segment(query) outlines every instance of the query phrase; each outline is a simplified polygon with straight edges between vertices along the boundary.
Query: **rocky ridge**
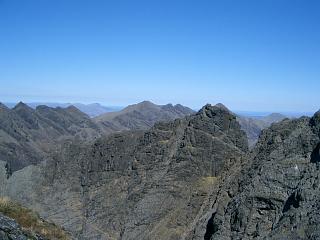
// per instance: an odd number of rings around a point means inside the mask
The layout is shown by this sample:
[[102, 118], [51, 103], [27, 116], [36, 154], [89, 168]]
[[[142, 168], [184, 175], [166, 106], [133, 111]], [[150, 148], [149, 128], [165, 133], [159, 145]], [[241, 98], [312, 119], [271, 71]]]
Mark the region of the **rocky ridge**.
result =
[[157, 122], [171, 121], [178, 118], [182, 118], [191, 114], [196, 113], [189, 108], [183, 106], [179, 104], [173, 106], [172, 104], [162, 105], [157, 105], [151, 102], [147, 101], [142, 102], [137, 104], [130, 105], [122, 110], [117, 112], [111, 112], [103, 114], [93, 119], [95, 122], [101, 124], [104, 128], [106, 132], [113, 132], [127, 130], [146, 130], [150, 128]]
[[81, 112], [76, 108], [72, 106], [65, 108], [50, 108], [46, 106], [39, 106], [35, 109], [33, 109], [20, 101], [12, 110], [1, 104], [0, 109], [0, 160], [6, 161], [8, 176], [13, 172], [31, 164], [36, 164], [44, 160], [48, 155], [58, 144], [66, 139], [91, 140], [100, 136], [102, 132], [98, 125], [93, 122], [87, 115]]
[[204, 233], [205, 239], [319, 239], [320, 233], [318, 213], [319, 205], [319, 177], [320, 113], [318, 112], [312, 118], [304, 117], [293, 120], [288, 119], [273, 125], [268, 130], [263, 130], [256, 147], [248, 156], [248, 160], [241, 166], [229, 175], [224, 176], [218, 189], [211, 194], [212, 198], [206, 209], [205, 221], [199, 222], [190, 235], [188, 239], [197, 239]]
[[4, 179], [2, 186], [2, 193], [36, 210], [44, 217], [62, 226], [73, 233], [74, 237], [84, 239], [179, 239], [185, 235], [191, 227], [213, 187], [222, 174], [227, 171], [244, 157], [248, 149], [246, 137], [235, 117], [230, 112], [218, 107], [206, 105], [197, 114], [170, 122], [158, 123], [148, 131], [131, 131], [115, 134], [101, 138], [92, 144], [82, 145], [71, 142], [63, 146], [54, 158], [36, 166], [30, 166], [14, 173], [9, 179]]

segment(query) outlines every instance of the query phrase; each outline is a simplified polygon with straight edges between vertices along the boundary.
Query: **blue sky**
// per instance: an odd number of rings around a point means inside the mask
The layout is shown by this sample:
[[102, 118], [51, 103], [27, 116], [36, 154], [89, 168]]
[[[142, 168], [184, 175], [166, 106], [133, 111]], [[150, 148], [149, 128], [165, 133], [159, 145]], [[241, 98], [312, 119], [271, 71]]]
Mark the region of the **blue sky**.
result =
[[98, 102], [108, 105], [125, 105], [145, 100], [150, 100], [160, 104], [171, 102], [179, 103], [196, 108], [208, 103], [222, 102], [233, 110], [270, 111], [314, 111], [319, 109], [320, 69], [320, 1], [304, 0], [206, 0], [118, 1], [78, 0], [0, 0], [0, 101], [7, 102], [19, 101], [66, 102]]

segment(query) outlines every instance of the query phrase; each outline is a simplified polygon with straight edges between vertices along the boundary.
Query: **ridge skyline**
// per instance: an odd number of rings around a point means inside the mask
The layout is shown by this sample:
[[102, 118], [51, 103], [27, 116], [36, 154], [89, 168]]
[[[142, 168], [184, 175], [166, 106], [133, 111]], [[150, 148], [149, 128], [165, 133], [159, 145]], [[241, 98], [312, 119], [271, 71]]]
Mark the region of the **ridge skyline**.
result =
[[95, 105], [99, 107], [105, 108], [109, 109], [105, 112], [113, 112], [120, 111], [129, 106], [134, 105], [140, 104], [144, 102], [149, 102], [153, 104], [163, 106], [168, 104], [172, 104], [173, 106], [178, 105], [186, 106], [195, 111], [199, 111], [201, 108], [207, 104], [215, 105], [218, 104], [222, 104], [235, 113], [241, 115], [251, 117], [261, 117], [276, 113], [282, 114], [286, 116], [291, 117], [311, 116], [320, 109], [320, 108], [310, 111], [299, 110], [295, 111], [279, 110], [281, 111], [273, 110], [263, 110], [255, 109], [251, 110], [243, 109], [234, 109], [230, 107], [226, 104], [219, 102], [211, 102], [205, 103], [199, 107], [195, 108], [181, 103], [173, 103], [169, 102], [165, 103], [160, 103], [149, 100], [144, 100], [139, 102], [131, 103], [125, 105], [115, 104], [113, 105], [101, 102], [79, 102], [81, 101], [74, 102], [70, 102], [56, 101], [58, 102], [50, 101], [19, 101], [13, 102], [4, 101], [0, 100], [0, 102], [7, 106], [7, 107], [12, 108], [20, 102], [24, 103], [33, 108], [40, 105], [45, 105], [51, 107], [60, 107], [65, 108], [71, 105], [73, 105], [79, 108], [81, 105], [90, 107]]

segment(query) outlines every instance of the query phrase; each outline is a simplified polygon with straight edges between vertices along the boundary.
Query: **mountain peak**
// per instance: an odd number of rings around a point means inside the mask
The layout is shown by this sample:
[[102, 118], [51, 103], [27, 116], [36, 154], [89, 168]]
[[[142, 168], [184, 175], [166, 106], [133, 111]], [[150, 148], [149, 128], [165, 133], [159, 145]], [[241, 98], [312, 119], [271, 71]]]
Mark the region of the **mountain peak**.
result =
[[148, 101], [146, 100], [141, 102], [135, 105], [140, 106], [145, 106], [143, 107], [152, 106], [156, 106], [156, 104], [155, 104], [150, 101]]
[[16, 104], [14, 108], [12, 109], [15, 110], [19, 110], [17, 111], [22, 110], [33, 111], [33, 109], [26, 104], [21, 101], [17, 104]]
[[67, 112], [78, 115], [87, 116], [86, 114], [81, 111], [76, 107], [73, 105], [68, 106], [67, 108], [63, 109]]
[[230, 111], [225, 105], [221, 103], [217, 103], [215, 106], [215, 107], [220, 108], [227, 111]]
[[206, 105], [202, 107], [198, 113], [204, 113], [210, 116], [213, 112], [217, 112], [217, 110], [218, 110], [229, 113], [231, 112], [222, 104], [218, 104], [214, 105], [214, 106], [210, 104], [206, 104]]
[[8, 110], [9, 108], [4, 104], [0, 102], [0, 109], [3, 109]]

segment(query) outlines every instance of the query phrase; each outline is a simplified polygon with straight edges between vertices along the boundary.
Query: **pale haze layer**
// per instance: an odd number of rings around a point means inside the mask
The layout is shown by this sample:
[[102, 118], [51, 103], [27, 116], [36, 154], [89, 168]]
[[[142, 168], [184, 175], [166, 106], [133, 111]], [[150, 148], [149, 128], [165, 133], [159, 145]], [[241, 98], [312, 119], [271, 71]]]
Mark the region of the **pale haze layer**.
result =
[[99, 102], [105, 105], [123, 106], [144, 100], [150, 100], [159, 104], [171, 102], [183, 104], [193, 108], [198, 108], [204, 104], [222, 102], [232, 109], [254, 111], [315, 111], [319, 109], [320, 69], [320, 2], [291, 0], [195, 1], [67, 1], [58, 0], [52, 1], [35, 0], [23, 1], [0, 0], [0, 102], [24, 101], [29, 102]]

